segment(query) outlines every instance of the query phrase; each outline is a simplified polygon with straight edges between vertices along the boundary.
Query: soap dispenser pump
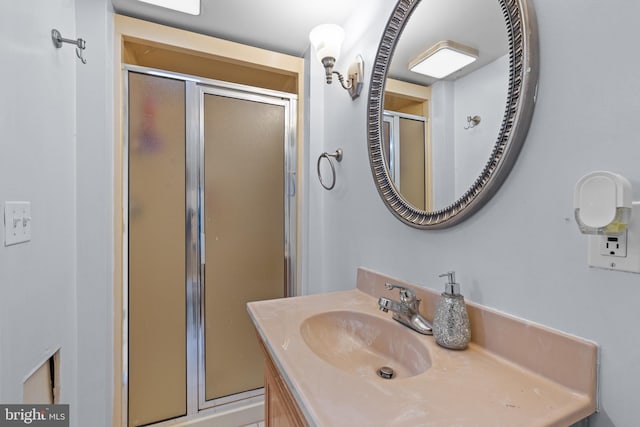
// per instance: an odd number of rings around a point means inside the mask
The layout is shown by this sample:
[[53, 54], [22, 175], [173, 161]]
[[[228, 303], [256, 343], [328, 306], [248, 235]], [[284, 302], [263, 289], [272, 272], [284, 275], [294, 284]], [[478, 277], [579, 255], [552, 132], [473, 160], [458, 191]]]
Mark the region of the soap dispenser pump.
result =
[[433, 334], [436, 341], [439, 345], [450, 349], [461, 350], [466, 348], [471, 338], [470, 324], [464, 298], [460, 293], [460, 285], [455, 282], [455, 272], [451, 271], [439, 276], [448, 278], [444, 292], [442, 293], [437, 305], [433, 325]]

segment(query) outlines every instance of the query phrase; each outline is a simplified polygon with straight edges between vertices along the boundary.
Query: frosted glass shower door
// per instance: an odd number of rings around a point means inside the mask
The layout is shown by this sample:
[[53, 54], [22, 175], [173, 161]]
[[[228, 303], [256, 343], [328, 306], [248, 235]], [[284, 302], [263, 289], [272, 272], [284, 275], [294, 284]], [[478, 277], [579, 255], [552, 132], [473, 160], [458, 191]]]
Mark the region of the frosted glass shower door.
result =
[[129, 136], [128, 153], [128, 343], [128, 426], [140, 426], [185, 415], [187, 410], [186, 358], [185, 235], [185, 81], [137, 73], [128, 73], [128, 108]]
[[286, 296], [285, 227], [286, 218], [285, 195], [285, 156], [287, 109], [280, 103], [263, 102], [252, 96], [224, 95], [203, 92], [202, 96], [203, 186], [204, 275], [203, 279], [204, 355], [201, 391], [205, 402], [239, 399], [238, 394], [251, 395], [250, 391], [263, 388], [263, 361], [253, 326], [246, 309], [246, 302]]

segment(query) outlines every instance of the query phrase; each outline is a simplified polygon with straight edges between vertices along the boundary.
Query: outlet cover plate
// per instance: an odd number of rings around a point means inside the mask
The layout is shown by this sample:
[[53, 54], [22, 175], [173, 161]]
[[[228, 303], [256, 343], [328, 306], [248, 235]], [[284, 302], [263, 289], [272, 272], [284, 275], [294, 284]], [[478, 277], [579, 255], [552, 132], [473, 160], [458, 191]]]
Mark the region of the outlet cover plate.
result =
[[626, 272], [640, 273], [640, 202], [633, 202], [632, 209], [632, 217], [626, 233], [626, 256], [624, 256], [623, 251], [613, 251], [615, 254], [603, 254], [603, 247], [606, 247], [607, 240], [607, 236], [603, 236], [589, 235], [588, 262], [589, 266], [593, 267]]

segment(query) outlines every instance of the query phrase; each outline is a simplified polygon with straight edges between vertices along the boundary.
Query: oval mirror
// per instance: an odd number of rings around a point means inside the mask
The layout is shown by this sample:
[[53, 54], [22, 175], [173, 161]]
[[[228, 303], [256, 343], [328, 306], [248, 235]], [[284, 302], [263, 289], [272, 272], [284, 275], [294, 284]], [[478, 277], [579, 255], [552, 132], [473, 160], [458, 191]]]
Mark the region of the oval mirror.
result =
[[[370, 87], [368, 111], [368, 139], [369, 157], [374, 179], [380, 195], [393, 214], [405, 223], [417, 228], [446, 228], [461, 222], [482, 207], [498, 190], [513, 166], [526, 136], [533, 111], [538, 72], [537, 37], [535, 31], [535, 16], [528, 0], [399, 0], [387, 24], [377, 52]], [[433, 66], [422, 61], [428, 57], [433, 60], [452, 54], [463, 53], [459, 61], [468, 63], [455, 71], [424, 68]]]

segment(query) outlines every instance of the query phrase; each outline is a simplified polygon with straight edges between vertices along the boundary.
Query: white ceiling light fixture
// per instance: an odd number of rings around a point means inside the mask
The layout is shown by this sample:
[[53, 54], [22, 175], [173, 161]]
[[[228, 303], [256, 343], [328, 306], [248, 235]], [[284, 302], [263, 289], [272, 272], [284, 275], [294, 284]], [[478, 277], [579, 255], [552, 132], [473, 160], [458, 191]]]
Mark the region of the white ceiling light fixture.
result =
[[138, 0], [138, 1], [155, 5], [161, 7], [193, 15], [199, 15], [201, 6], [200, 0]]
[[410, 71], [441, 79], [457, 71], [474, 62], [478, 57], [478, 50], [449, 40], [445, 40], [437, 43], [410, 62], [409, 67]]

